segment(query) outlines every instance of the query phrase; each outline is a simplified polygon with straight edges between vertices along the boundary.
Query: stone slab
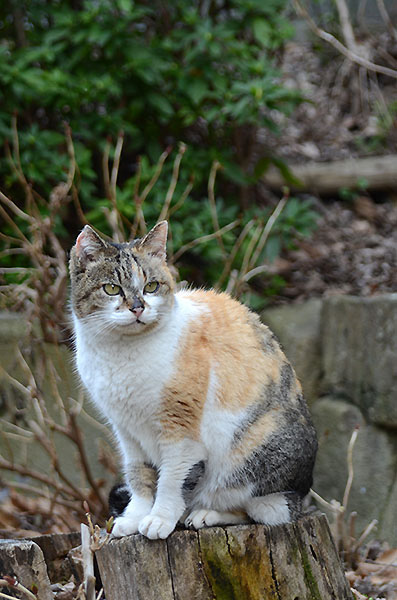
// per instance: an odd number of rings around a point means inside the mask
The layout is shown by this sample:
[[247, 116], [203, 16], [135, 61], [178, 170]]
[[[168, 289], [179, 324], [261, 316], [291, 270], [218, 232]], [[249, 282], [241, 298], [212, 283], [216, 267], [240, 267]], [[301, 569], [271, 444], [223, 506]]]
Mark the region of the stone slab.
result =
[[293, 366], [301, 382], [306, 400], [310, 404], [318, 398], [319, 392], [319, 384], [321, 372], [321, 347], [320, 328], [322, 301], [315, 299], [304, 303], [278, 307], [265, 310], [261, 315], [262, 320], [277, 336], [285, 353]]
[[358, 405], [368, 420], [381, 426], [397, 428], [397, 294], [388, 294], [376, 297], [360, 298], [349, 296], [340, 296], [328, 298], [324, 303], [321, 328], [322, 340], [322, 365], [324, 376], [322, 387], [324, 393], [336, 395], [344, 395]]

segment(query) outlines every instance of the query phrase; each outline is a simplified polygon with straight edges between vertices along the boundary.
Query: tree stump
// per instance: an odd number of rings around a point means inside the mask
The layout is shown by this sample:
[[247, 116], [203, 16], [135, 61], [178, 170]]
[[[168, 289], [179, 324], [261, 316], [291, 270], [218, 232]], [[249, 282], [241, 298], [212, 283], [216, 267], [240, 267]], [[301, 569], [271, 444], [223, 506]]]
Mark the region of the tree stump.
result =
[[166, 540], [151, 541], [138, 534], [112, 540], [95, 553], [105, 593], [106, 600], [256, 600], [351, 600], [352, 596], [330, 532], [326, 517], [317, 515], [303, 518], [295, 523], [272, 527], [256, 524], [206, 528], [197, 531], [177, 530]]
[[[32, 541], [28, 540], [0, 540], [0, 579], [4, 576], [15, 576], [18, 581], [27, 589], [31, 589], [32, 585], [36, 587], [38, 600], [49, 600], [53, 599], [43, 554], [39, 546]], [[18, 591], [12, 588], [0, 588], [3, 592], [12, 597], [20, 598], [22, 593]]]

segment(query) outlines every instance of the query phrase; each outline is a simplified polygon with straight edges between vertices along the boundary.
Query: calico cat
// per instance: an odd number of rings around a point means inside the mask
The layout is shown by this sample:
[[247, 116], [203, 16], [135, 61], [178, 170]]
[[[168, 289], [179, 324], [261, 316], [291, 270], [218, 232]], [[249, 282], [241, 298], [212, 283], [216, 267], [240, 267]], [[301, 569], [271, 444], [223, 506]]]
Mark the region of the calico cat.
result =
[[[255, 314], [226, 294], [200, 290], [175, 291], [175, 285], [166, 261], [167, 222], [157, 224], [143, 239], [121, 244], [104, 241], [87, 225], [80, 234], [71, 252], [70, 266], [77, 367], [82, 380], [94, 402], [112, 426], [122, 456], [128, 504], [115, 521], [113, 535], [118, 537], [139, 532], [151, 539], [166, 538], [180, 520], [195, 528], [213, 525], [253, 521], [270, 525], [288, 522], [300, 516], [302, 499], [309, 491], [317, 446], [316, 435], [296, 376], [274, 336]], [[119, 494], [113, 493], [122, 510], [125, 505]]]

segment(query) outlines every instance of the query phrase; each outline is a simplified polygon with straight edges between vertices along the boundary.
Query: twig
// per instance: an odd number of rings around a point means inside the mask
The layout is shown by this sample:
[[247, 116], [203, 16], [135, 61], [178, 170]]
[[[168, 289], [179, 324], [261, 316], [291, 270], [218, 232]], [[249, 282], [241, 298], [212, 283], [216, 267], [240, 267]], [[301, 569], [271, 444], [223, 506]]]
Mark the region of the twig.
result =
[[223, 283], [230, 272], [235, 258], [240, 247], [248, 233], [251, 229], [254, 224], [255, 220], [251, 219], [244, 227], [236, 241], [226, 261], [225, 262], [223, 271], [217, 283], [215, 288], [220, 289]]
[[[26, 588], [21, 584], [17, 582], [15, 584], [11, 584], [4, 580], [5, 579], [0, 579], [0, 586], [5, 586], [10, 587], [17, 590], [23, 594], [28, 598], [35, 600], [37, 600], [37, 596], [35, 595]], [[2, 592], [0, 592], [0, 598], [4, 598], [8, 599], [15, 600], [15, 596], [11, 596]]]
[[23, 274], [31, 272], [34, 270], [38, 270], [36, 268], [32, 267], [0, 267], [0, 274]]
[[86, 596], [86, 600], [95, 600], [95, 579], [94, 572], [93, 553], [91, 549], [91, 535], [89, 527], [82, 523], [81, 526], [81, 542], [84, 577], [84, 588]]
[[121, 153], [123, 145], [124, 137], [124, 132], [120, 131], [117, 139], [112, 169], [110, 183], [111, 197], [114, 209], [118, 208], [117, 207], [116, 202], [116, 190], [118, 174], [120, 162]]
[[219, 223], [216, 206], [214, 188], [217, 171], [221, 168], [221, 165], [216, 159], [212, 164], [210, 173], [208, 181], [208, 195], [213, 226], [216, 236], [217, 241], [220, 248], [224, 257], [226, 258], [226, 251], [223, 242], [222, 237], [219, 233]]
[[261, 231], [264, 227], [263, 223], [259, 223], [254, 230], [250, 239], [243, 257], [242, 264], [237, 277], [235, 284], [235, 288], [238, 292], [241, 286], [243, 276], [244, 276], [248, 268], [248, 266], [251, 260], [252, 254], [257, 243], [261, 235]]
[[0, 456], [0, 469], [2, 469], [18, 473], [21, 475], [26, 476], [41, 482], [49, 486], [62, 492], [67, 496], [71, 497], [75, 497], [75, 499], [81, 499], [81, 495], [80, 492], [76, 498], [73, 491], [63, 486], [63, 485], [44, 474], [29, 468], [23, 466], [18, 464], [15, 464], [7, 460]]
[[141, 204], [143, 204], [147, 197], [150, 192], [156, 183], [162, 171], [163, 166], [165, 161], [171, 152], [171, 148], [167, 148], [161, 155], [156, 165], [155, 171], [151, 179], [144, 189], [140, 197]]
[[142, 171], [142, 167], [141, 160], [139, 160], [134, 191], [134, 200], [136, 211], [134, 222], [130, 235], [130, 239], [134, 239], [139, 229], [143, 235], [147, 232], [147, 230], [142, 207], [148, 195], [156, 183], [162, 171], [165, 162], [171, 151], [171, 147], [168, 147], [160, 156], [155, 169], [153, 176], [143, 190], [141, 194], [139, 194], [139, 188]]
[[331, 34], [318, 27], [312, 19], [306, 9], [299, 0], [293, 0], [293, 3], [298, 15], [304, 18], [314, 33], [319, 37], [334, 47], [351, 61], [364, 67], [369, 70], [384, 74], [390, 77], [397, 79], [397, 70], [392, 69], [378, 65], [357, 54], [349, 49], [340, 42]]
[[64, 474], [59, 462], [59, 458], [55, 448], [48, 438], [40, 428], [38, 424], [35, 421], [31, 420], [29, 424], [35, 434], [36, 439], [47, 453], [51, 460], [52, 465], [55, 471], [59, 477], [68, 487], [73, 494], [75, 498], [85, 499], [84, 492], [75, 486], [75, 484]]
[[8, 427], [13, 430], [22, 437], [28, 438], [25, 440], [27, 441], [33, 437], [34, 437], [34, 435], [31, 431], [24, 429], [21, 427], [3, 418], [0, 418], [0, 422]]
[[187, 251], [198, 245], [212, 240], [216, 238], [219, 234], [222, 235], [228, 231], [233, 230], [231, 229], [235, 228], [240, 222], [239, 218], [231, 223], [223, 227], [216, 232], [199, 237], [184, 245], [175, 253], [173, 257], [173, 261], [175, 262]]
[[71, 129], [69, 125], [66, 123], [64, 124], [65, 130], [66, 144], [69, 157], [69, 168], [66, 185], [67, 185], [66, 190], [67, 194], [71, 188], [73, 183], [76, 170], [76, 163], [74, 146], [72, 136]]
[[173, 170], [171, 179], [170, 183], [162, 209], [158, 218], [159, 222], [168, 218], [169, 214], [169, 209], [175, 190], [178, 180], [181, 161], [186, 150], [186, 146], [183, 142], [179, 142], [179, 148], [178, 153], [174, 161]]
[[262, 251], [266, 244], [269, 237], [270, 233], [273, 228], [275, 223], [279, 217], [288, 201], [289, 197], [289, 189], [284, 187], [283, 192], [283, 197], [279, 201], [276, 207], [268, 219], [257, 246], [250, 262], [249, 267], [253, 267], [258, 260]]
[[22, 219], [30, 223], [34, 223], [35, 222], [34, 218], [33, 218], [25, 212], [23, 211], [11, 200], [2, 192], [0, 190], [0, 198], [5, 205], [15, 214]]
[[194, 177], [192, 176], [190, 180], [186, 186], [180, 198], [175, 204], [175, 205], [170, 208], [168, 215], [169, 218], [176, 212], [180, 209], [189, 195], [193, 187], [194, 181]]
[[78, 195], [77, 190], [75, 186], [73, 186], [72, 189], [72, 197], [74, 205], [76, 209], [77, 214], [82, 225], [84, 225], [88, 224], [88, 221], [85, 216], [82, 209]]
[[386, 9], [384, 2], [384, 0], [376, 0], [378, 8], [379, 11], [389, 31], [389, 32], [394, 39], [396, 42], [397, 40], [397, 29], [394, 27], [389, 15]]
[[357, 53], [358, 48], [349, 16], [349, 12], [345, 0], [334, 0], [337, 7], [339, 18], [344, 39], [347, 47], [352, 51]]
[[[7, 483], [10, 490], [19, 489], [33, 493], [40, 497], [50, 500], [49, 496], [49, 492], [47, 488], [40, 488], [27, 484], [20, 482], [16, 482]], [[72, 510], [77, 510], [76, 502], [70, 501], [65, 500], [57, 497], [60, 490], [55, 490], [51, 502]], [[47, 511], [52, 515], [52, 510]]]
[[353, 461], [353, 450], [359, 431], [357, 427], [353, 432], [350, 440], [348, 446], [347, 455], [348, 477], [343, 497], [342, 504], [346, 511], [348, 503], [349, 498], [352, 484], [354, 476]]
[[111, 199], [110, 177], [109, 168], [109, 159], [111, 143], [109, 136], [106, 140], [104, 151], [102, 157], [102, 168], [104, 183], [105, 191], [106, 195], [109, 200]]
[[323, 498], [316, 492], [312, 489], [310, 489], [310, 496], [314, 498], [317, 502], [329, 510], [333, 512], [338, 512], [341, 508], [339, 503], [337, 504], [331, 503], [327, 501]]
[[31, 390], [27, 387], [22, 384], [16, 379], [13, 377], [0, 365], [0, 372], [2, 376], [6, 378], [10, 384], [14, 387], [21, 393], [25, 396], [30, 399], [31, 397]]
[[357, 551], [361, 546], [364, 541], [376, 526], [379, 522], [375, 519], [373, 519], [367, 526], [364, 530], [355, 544], [354, 544], [353, 548], [353, 552], [357, 552]]
[[[15, 576], [7, 576], [3, 575], [3, 577], [0, 581], [0, 586], [4, 586], [11, 587], [17, 590], [22, 593], [28, 598], [35, 600], [37, 600], [37, 596], [24, 586], [16, 580]], [[4, 594], [0, 592], [1, 596], [7, 598], [12, 598], [15, 600], [15, 598]]]
[[[12, 118], [13, 146], [13, 149], [15, 154], [16, 160], [16, 165], [15, 165], [11, 155], [9, 155], [9, 159], [12, 167], [16, 173], [19, 180], [23, 188], [24, 188], [28, 207], [31, 211], [35, 205], [31, 187], [27, 181], [25, 176], [23, 172], [19, 151], [19, 139], [17, 127], [17, 117], [15, 112]], [[8, 147], [6, 144], [6, 151]]]

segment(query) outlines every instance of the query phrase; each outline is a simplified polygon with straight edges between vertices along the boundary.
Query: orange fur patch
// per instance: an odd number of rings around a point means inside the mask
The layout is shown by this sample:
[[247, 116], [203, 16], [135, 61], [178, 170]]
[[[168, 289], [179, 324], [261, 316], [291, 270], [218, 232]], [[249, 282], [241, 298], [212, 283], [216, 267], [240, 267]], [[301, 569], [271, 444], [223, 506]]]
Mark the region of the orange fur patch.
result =
[[[162, 411], [163, 436], [175, 440], [187, 436], [195, 439], [199, 439], [201, 418], [208, 389], [210, 370], [214, 368], [217, 380], [217, 397], [220, 407], [233, 412], [238, 412], [257, 401], [264, 386], [273, 382], [277, 384], [280, 379], [280, 370], [286, 359], [277, 343], [272, 340], [269, 330], [246, 307], [232, 299], [226, 294], [198, 290], [188, 293], [188, 297], [196, 303], [206, 305], [208, 310], [190, 323], [184, 334], [173, 376], [164, 389]], [[262, 440], [267, 431], [274, 430], [276, 423], [274, 415], [265, 415], [253, 426], [249, 436], [251, 441], [247, 440], [248, 445], [253, 448]], [[268, 353], [264, 351], [264, 341], [269, 342], [270, 349]]]
[[188, 436], [192, 439], [199, 439], [199, 432], [202, 413], [208, 389], [210, 369], [210, 356], [208, 335], [204, 330], [203, 323], [192, 322], [181, 347], [174, 372], [175, 374], [165, 388], [163, 394], [162, 417], [161, 422], [163, 427], [164, 437], [175, 440]]
[[[205, 325], [209, 342], [210, 357], [211, 363], [215, 368], [219, 388], [218, 397], [221, 406], [230, 411], [238, 411], [256, 401], [264, 385], [279, 381], [281, 367], [284, 355], [276, 344], [274, 352], [265, 353], [261, 346], [260, 339], [252, 321], [252, 313], [243, 305], [235, 301], [226, 294], [218, 294], [212, 291], [205, 292], [197, 291], [189, 296], [196, 302], [206, 304], [209, 310], [209, 323]], [[263, 332], [268, 332], [267, 327], [263, 326]]]

